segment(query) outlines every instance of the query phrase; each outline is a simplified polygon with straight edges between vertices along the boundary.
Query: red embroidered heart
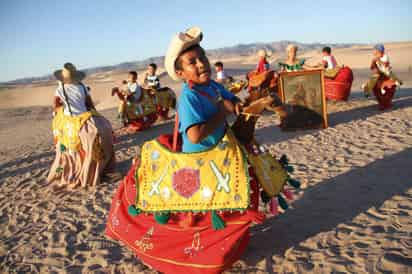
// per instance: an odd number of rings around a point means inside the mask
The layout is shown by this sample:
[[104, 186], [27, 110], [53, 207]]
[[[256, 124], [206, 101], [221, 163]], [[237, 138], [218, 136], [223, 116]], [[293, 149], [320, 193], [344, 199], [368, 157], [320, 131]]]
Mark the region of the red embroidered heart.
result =
[[200, 189], [200, 171], [197, 169], [187, 168], [183, 168], [173, 173], [172, 180], [172, 185], [174, 189], [178, 194], [187, 199], [189, 198]]

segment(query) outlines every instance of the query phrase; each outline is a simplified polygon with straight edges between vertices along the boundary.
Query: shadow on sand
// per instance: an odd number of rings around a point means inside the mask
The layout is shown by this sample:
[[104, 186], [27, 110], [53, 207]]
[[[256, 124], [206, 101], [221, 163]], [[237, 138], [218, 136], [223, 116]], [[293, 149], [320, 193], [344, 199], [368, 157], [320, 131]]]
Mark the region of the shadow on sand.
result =
[[[352, 121], [364, 119], [387, 112], [390, 112], [405, 108], [412, 106], [412, 89], [404, 89], [395, 94], [394, 107], [383, 112], [378, 110], [377, 103], [369, 106], [354, 108], [348, 110], [331, 113], [328, 116], [329, 127], [334, 127], [340, 124], [348, 123]], [[284, 132], [276, 125], [272, 125], [263, 127], [256, 130], [257, 140], [262, 144], [283, 142], [303, 135], [312, 134], [320, 131], [318, 130], [303, 130], [288, 132]], [[361, 100], [366, 100], [362, 95], [356, 94], [350, 101]], [[340, 102], [340, 104], [345, 104], [344, 102]], [[372, 98], [368, 100], [375, 100]]]
[[272, 266], [272, 256], [281, 255], [289, 248], [298, 246], [303, 241], [321, 232], [333, 230], [338, 224], [351, 222], [353, 218], [373, 207], [379, 208], [385, 201], [396, 195], [401, 195], [412, 186], [410, 163], [412, 156], [412, 147], [398, 153], [376, 161], [364, 167], [358, 168], [325, 181], [306, 190], [302, 198], [293, 204], [294, 208], [285, 214], [268, 220], [262, 225], [257, 225], [251, 229], [252, 236], [249, 248], [243, 257], [247, 264], [252, 267], [265, 258], [267, 262], [266, 272], [273, 273]]

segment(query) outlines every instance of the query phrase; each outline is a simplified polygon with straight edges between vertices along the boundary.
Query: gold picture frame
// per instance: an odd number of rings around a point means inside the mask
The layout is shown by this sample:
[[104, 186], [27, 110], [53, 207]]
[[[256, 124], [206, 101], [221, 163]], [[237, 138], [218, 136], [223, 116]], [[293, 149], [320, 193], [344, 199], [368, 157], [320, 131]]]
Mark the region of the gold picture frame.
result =
[[322, 125], [318, 125], [324, 128], [328, 128], [327, 106], [326, 101], [324, 81], [324, 73], [323, 69], [318, 69], [314, 70], [308, 70], [292, 72], [279, 72], [279, 84], [280, 96], [283, 103], [287, 105], [295, 106], [297, 105], [306, 108], [311, 111], [318, 114], [322, 117]]

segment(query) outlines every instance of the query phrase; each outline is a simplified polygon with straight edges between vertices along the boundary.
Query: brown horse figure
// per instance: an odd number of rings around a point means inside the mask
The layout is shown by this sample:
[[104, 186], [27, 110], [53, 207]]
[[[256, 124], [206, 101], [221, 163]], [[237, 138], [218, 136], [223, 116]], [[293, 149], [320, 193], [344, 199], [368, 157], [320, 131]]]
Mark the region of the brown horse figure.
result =
[[160, 88], [156, 90], [154, 89], [149, 89], [141, 88], [142, 96], [136, 101], [131, 98], [123, 91], [116, 87], [112, 89], [112, 96], [117, 96], [120, 102], [119, 105], [119, 115], [125, 126], [131, 126], [136, 132], [151, 126], [159, 118], [163, 120], [168, 119], [168, 115], [170, 108], [175, 108], [176, 104], [176, 97], [174, 91], [167, 87]]
[[255, 71], [249, 72], [246, 77], [248, 81], [248, 91], [249, 95], [247, 99], [246, 99], [249, 103], [254, 101], [260, 98], [267, 96], [272, 93], [275, 93], [279, 95], [278, 90], [278, 77], [274, 70], [270, 70], [272, 71], [267, 71], [259, 73]]
[[[392, 107], [392, 100], [396, 90], [396, 82], [385, 75], [382, 74], [378, 80], [373, 90], [373, 92], [379, 105], [379, 110], [384, 110], [388, 109]], [[384, 90], [384, 92], [381, 91]]]

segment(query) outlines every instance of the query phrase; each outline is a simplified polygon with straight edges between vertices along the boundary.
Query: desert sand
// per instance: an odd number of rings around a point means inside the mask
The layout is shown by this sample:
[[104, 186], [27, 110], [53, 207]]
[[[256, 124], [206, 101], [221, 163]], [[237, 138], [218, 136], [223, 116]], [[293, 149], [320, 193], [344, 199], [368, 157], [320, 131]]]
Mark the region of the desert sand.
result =
[[[253, 226], [250, 246], [240, 260], [226, 273], [412, 273], [412, 73], [408, 70], [412, 59], [412, 43], [396, 43], [388, 46], [394, 68], [406, 84], [395, 94], [394, 109], [380, 112], [373, 98], [365, 99], [359, 91], [360, 82], [366, 80], [370, 51], [362, 48], [343, 49], [336, 52], [338, 61], [355, 68], [355, 80], [349, 102], [328, 102], [329, 128], [322, 130], [283, 132], [276, 126], [278, 117], [268, 112], [260, 118], [256, 132], [257, 139], [275, 155], [287, 154], [295, 168], [295, 177], [303, 182], [303, 187], [291, 209], [279, 216], [270, 218], [262, 225]], [[142, 264], [131, 251], [121, 244], [104, 237], [107, 216], [113, 194], [131, 164], [132, 159], [143, 142], [172, 129], [173, 121], [164, 122], [140, 133], [126, 134], [116, 119], [116, 100], [110, 96], [110, 89], [124, 78], [124, 74], [113, 72], [89, 77], [86, 82], [92, 89], [92, 95], [99, 109], [113, 124], [117, 138], [116, 149], [117, 171], [104, 177], [101, 184], [93, 189], [66, 190], [46, 183], [45, 179], [54, 156], [52, 141], [50, 104], [55, 86], [54, 82], [22, 86], [0, 92], [0, 273], [157, 273]], [[227, 69], [238, 77], [253, 66], [250, 56], [250, 60], [232, 59], [227, 62]], [[162, 75], [162, 82], [178, 91], [178, 86]], [[304, 54], [311, 61], [316, 61], [316, 52]]]

